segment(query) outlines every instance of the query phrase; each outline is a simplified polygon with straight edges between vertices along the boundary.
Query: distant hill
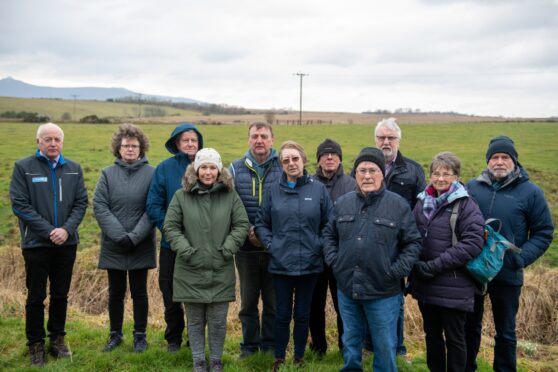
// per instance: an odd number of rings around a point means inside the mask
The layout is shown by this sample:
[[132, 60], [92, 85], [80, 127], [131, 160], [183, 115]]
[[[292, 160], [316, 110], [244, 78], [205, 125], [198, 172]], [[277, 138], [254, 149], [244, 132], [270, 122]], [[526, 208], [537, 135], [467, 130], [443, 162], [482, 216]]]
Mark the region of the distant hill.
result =
[[164, 96], [153, 95], [136, 92], [122, 88], [76, 87], [78, 88], [64, 88], [37, 86], [14, 79], [11, 76], [0, 80], [0, 96], [23, 98], [67, 99], [71, 100], [75, 98], [82, 100], [99, 100], [104, 101], [108, 99], [115, 99], [127, 97], [138, 97], [141, 95], [143, 99], [152, 99], [183, 103], [192, 103], [205, 104], [203, 102], [188, 98]]

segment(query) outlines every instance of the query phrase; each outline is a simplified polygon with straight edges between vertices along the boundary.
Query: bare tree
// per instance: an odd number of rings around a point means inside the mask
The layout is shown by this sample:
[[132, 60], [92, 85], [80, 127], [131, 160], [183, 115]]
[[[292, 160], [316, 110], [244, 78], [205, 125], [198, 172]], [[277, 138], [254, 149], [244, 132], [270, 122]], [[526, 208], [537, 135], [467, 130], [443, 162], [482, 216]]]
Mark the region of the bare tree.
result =
[[264, 115], [265, 121], [269, 124], [273, 124], [273, 123], [275, 120], [275, 111], [273, 110], [267, 110]]

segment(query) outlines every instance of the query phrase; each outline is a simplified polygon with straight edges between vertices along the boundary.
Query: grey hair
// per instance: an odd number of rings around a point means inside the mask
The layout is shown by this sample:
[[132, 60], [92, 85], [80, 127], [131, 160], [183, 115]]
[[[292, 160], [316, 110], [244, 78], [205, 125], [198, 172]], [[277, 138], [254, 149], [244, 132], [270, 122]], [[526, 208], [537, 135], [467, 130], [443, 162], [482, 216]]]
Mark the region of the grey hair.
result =
[[392, 117], [391, 118], [383, 119], [377, 123], [374, 134], [376, 136], [378, 132], [381, 128], [385, 127], [392, 130], [395, 130], [400, 141], [402, 138], [402, 134], [401, 130], [396, 121], [397, 119]]
[[37, 141], [41, 136], [46, 127], [51, 127], [53, 126], [58, 129], [61, 133], [61, 138], [63, 141], [64, 137], [64, 133], [62, 129], [57, 124], [50, 122], [49, 122], [39, 126], [37, 130], [36, 137]]
[[430, 167], [430, 174], [434, 173], [434, 170], [440, 167], [449, 169], [458, 177], [460, 177], [460, 173], [461, 163], [460, 159], [456, 155], [451, 152], [441, 152], [434, 156], [432, 160]]

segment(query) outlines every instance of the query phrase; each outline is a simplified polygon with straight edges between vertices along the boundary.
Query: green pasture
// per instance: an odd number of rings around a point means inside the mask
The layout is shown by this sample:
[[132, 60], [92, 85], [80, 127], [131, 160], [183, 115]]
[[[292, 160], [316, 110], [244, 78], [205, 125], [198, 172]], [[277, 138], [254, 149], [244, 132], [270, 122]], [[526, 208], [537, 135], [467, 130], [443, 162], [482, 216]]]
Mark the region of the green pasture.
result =
[[[490, 138], [497, 135], [506, 134], [514, 139], [519, 153], [519, 160], [527, 170], [532, 180], [542, 187], [549, 202], [555, 223], [558, 215], [558, 145], [558, 125], [550, 123], [478, 123], [472, 124], [426, 124], [402, 125], [403, 134], [401, 149], [405, 155], [418, 161], [426, 170], [433, 155], [441, 151], [453, 151], [462, 159], [462, 179], [466, 181], [477, 175], [486, 166], [485, 151]], [[276, 148], [288, 138], [303, 144], [309, 158], [308, 171], [313, 172], [315, 168], [315, 153], [317, 145], [327, 137], [334, 139], [342, 145], [345, 171], [349, 171], [356, 156], [362, 147], [373, 145], [373, 124], [358, 125], [274, 126]], [[12, 214], [8, 194], [9, 183], [14, 161], [34, 153], [37, 124], [0, 123], [0, 132], [3, 142], [0, 148], [0, 185], [4, 192], [0, 194], [0, 217], [4, 223], [0, 225], [0, 245], [18, 245], [19, 234], [16, 221]], [[110, 151], [110, 139], [117, 125], [62, 124], [65, 134], [64, 155], [81, 163], [84, 170], [86, 185], [91, 199], [100, 170], [112, 163], [113, 157]], [[220, 152], [226, 165], [247, 151], [247, 127], [243, 125], [227, 125], [217, 126], [208, 125], [199, 127], [204, 136], [205, 147], [214, 147]], [[147, 156], [154, 166], [171, 155], [163, 147], [174, 125], [142, 125], [152, 144]], [[82, 246], [98, 245], [99, 231], [90, 207], [80, 229]], [[558, 244], [554, 243], [542, 260], [553, 266], [558, 266]]]
[[[79, 119], [89, 115], [96, 115], [101, 118], [110, 117], [115, 118], [138, 117], [138, 112], [139, 108], [138, 104], [113, 102], [87, 100], [76, 100], [74, 105], [74, 100], [42, 99], [34, 99], [6, 97], [0, 97], [0, 112], [11, 111], [20, 111], [37, 112], [48, 115], [54, 121], [60, 120], [64, 113], [69, 113], [74, 121], [79, 121]], [[188, 110], [183, 110], [165, 106], [160, 108], [165, 110], [167, 116], [201, 115], [201, 113]], [[142, 116], [145, 116], [145, 109], [153, 105], [141, 105], [142, 112]]]

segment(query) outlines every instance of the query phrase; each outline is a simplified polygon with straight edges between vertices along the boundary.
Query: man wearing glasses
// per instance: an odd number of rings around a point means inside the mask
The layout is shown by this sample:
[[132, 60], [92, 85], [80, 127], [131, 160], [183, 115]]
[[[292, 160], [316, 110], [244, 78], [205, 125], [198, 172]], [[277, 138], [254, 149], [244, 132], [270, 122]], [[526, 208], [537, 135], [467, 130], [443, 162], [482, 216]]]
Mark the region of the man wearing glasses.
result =
[[[421, 166], [416, 162], [403, 156], [399, 150], [402, 134], [401, 130], [397, 123], [395, 118], [390, 118], [379, 121], [375, 129], [375, 146], [383, 152], [385, 160], [385, 185], [388, 190], [398, 194], [404, 198], [409, 204], [412, 211], [417, 201], [417, 195], [425, 189], [426, 185], [424, 172]], [[400, 314], [398, 319], [397, 334], [398, 338], [397, 349], [397, 355], [406, 355], [407, 351], [404, 342], [404, 301], [402, 301]], [[370, 345], [370, 350], [374, 347]]]

